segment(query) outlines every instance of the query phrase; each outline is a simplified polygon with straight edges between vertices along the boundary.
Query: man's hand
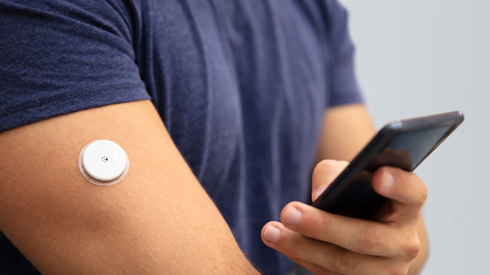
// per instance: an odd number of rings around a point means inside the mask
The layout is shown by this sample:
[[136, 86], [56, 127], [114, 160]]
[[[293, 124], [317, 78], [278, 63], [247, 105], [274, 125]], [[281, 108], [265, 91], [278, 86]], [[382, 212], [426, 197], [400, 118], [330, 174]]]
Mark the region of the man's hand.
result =
[[[384, 207], [378, 221], [368, 221], [331, 214], [299, 202], [292, 202], [285, 206], [281, 214], [281, 222], [270, 222], [264, 226], [261, 234], [265, 244], [279, 251], [294, 261], [316, 274], [407, 274], [413, 259], [418, 255], [420, 248], [420, 242], [417, 231], [421, 214], [421, 210], [427, 196], [427, 190], [425, 185], [415, 174], [391, 167], [384, 167], [377, 170], [373, 177], [372, 186], [376, 192], [390, 200]], [[312, 179], [314, 200], [348, 164], [343, 162], [327, 160], [319, 163], [315, 169]]]

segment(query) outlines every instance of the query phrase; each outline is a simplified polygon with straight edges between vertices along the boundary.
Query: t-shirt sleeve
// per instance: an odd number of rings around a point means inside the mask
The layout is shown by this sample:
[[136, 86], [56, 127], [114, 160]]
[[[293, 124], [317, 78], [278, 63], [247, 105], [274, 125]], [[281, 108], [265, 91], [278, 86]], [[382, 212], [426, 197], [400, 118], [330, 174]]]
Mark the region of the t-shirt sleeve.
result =
[[355, 74], [354, 58], [355, 48], [349, 34], [348, 25], [348, 11], [335, 0], [326, 0], [328, 23], [328, 33], [331, 47], [330, 50], [332, 55], [331, 66], [331, 86], [327, 106], [335, 106], [344, 104], [359, 103], [363, 102], [363, 98]]
[[135, 61], [133, 46], [130, 14], [121, 2], [81, 0], [64, 1], [48, 0], [43, 1], [18, 0], [0, 2], [0, 132], [51, 117], [99, 106], [145, 99], [149, 98]]

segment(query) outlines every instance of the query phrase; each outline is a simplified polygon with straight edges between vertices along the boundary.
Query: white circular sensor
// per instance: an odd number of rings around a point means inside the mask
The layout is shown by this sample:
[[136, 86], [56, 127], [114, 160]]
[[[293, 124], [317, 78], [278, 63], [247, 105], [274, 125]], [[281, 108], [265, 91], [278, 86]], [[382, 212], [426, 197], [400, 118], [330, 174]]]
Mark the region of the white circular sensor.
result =
[[128, 160], [126, 153], [118, 144], [108, 140], [96, 140], [86, 146], [82, 152], [83, 155], [81, 159], [84, 171], [91, 177], [96, 180], [104, 182], [109, 182], [114, 180], [121, 176], [127, 170]]

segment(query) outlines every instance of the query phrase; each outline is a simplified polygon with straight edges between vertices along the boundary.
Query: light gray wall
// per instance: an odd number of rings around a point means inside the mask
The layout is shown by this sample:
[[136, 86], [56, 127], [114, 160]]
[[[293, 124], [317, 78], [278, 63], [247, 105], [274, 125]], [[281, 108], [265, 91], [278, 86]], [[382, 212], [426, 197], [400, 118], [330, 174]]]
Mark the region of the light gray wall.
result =
[[490, 90], [490, 0], [340, 0], [350, 11], [351, 33], [357, 46], [357, 72], [370, 110], [378, 128], [390, 120], [455, 110], [462, 110], [467, 118], [462, 126], [451, 136], [417, 169], [417, 173], [425, 182], [429, 190], [429, 197], [424, 210], [431, 246], [430, 257], [423, 274], [459, 275], [464, 274], [490, 274], [488, 264], [490, 260], [490, 188], [488, 183], [490, 144], [489, 128], [490, 122], [489, 94]]

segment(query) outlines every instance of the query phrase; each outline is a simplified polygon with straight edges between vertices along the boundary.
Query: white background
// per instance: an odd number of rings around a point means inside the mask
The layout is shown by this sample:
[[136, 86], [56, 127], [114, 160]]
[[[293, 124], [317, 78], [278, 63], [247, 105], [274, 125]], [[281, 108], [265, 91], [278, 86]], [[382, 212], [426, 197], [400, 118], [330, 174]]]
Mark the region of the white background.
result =
[[387, 121], [447, 111], [460, 110], [465, 113], [466, 120], [416, 171], [428, 186], [429, 196], [424, 212], [430, 239], [430, 257], [423, 274], [459, 275], [464, 274], [490, 274], [490, 186], [488, 181], [490, 145], [489, 127], [490, 123], [490, 0], [368, 0], [340, 0], [350, 12], [351, 34], [357, 46], [357, 72], [367, 103], [377, 127], [382, 127]]

